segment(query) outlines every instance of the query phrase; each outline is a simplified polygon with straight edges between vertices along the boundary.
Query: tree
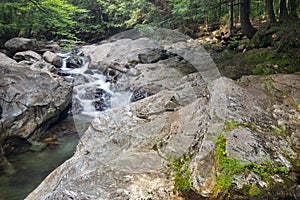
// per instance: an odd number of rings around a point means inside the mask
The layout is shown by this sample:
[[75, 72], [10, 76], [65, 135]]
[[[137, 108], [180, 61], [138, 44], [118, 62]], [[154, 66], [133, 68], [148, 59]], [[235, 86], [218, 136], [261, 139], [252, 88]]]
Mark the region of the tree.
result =
[[234, 11], [233, 0], [229, 0], [229, 30], [230, 34], [232, 34], [234, 26]]
[[0, 7], [2, 15], [0, 13], [0, 26], [2, 31], [0, 31], [1, 39], [2, 35], [11, 37], [20, 36], [25, 37], [23, 36], [31, 37], [33, 36], [38, 38], [53, 39], [56, 37], [59, 38], [64, 38], [75, 39], [75, 32], [77, 23], [73, 20], [73, 16], [77, 13], [81, 13], [85, 12], [85, 11], [76, 7], [64, 0], [14, 0], [9, 1], [5, 0], [0, 3]]
[[265, 0], [265, 4], [267, 17], [268, 22], [272, 23], [275, 22], [276, 22], [274, 11], [273, 5], [274, 1], [275, 0]]
[[0, 41], [3, 42], [11, 37], [14, 37], [18, 35], [20, 31], [20, 24], [22, 20], [21, 19], [19, 15], [23, 13], [18, 9], [25, 5], [24, 2], [15, 0], [13, 1], [4, 0], [0, 2]]
[[241, 23], [242, 31], [247, 37], [247, 38], [251, 39], [254, 35], [256, 32], [256, 30], [252, 25], [250, 21], [249, 15], [250, 13], [250, 0], [240, 0], [241, 4], [240, 5], [240, 21]]
[[286, 0], [280, 0], [279, 15], [279, 21], [283, 22], [287, 20], [288, 16], [288, 12], [286, 4]]
[[298, 18], [297, 13], [297, 8], [299, 8], [299, 0], [298, 1], [296, 0], [288, 0], [288, 4], [289, 18], [292, 19], [296, 19]]

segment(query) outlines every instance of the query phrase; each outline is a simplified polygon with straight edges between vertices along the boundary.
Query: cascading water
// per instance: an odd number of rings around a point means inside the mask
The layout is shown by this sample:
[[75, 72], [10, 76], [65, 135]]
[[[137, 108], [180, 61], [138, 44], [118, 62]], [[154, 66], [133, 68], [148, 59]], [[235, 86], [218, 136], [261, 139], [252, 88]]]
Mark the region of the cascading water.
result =
[[96, 68], [90, 68], [90, 62], [87, 56], [71, 53], [61, 54], [59, 56], [63, 57], [63, 63], [59, 73], [69, 80], [73, 82], [74, 86], [73, 90], [72, 111], [77, 130], [78, 130], [81, 135], [95, 116], [96, 117], [100, 112], [109, 108], [114, 108], [119, 106], [128, 105], [131, 101], [133, 92], [130, 88], [128, 81], [125, 74], [120, 74], [115, 70], [109, 68], [104, 71]]

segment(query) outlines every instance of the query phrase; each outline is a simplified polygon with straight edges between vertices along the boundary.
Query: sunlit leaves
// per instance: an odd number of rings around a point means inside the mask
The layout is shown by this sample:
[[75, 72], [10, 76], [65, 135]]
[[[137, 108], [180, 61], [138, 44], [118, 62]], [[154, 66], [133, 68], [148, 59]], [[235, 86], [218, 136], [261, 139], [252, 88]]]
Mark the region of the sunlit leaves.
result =
[[216, 0], [212, 1], [209, 1], [209, 4], [207, 0], [168, 0], [169, 2], [172, 6], [172, 13], [174, 18], [186, 20], [202, 22], [204, 19], [204, 17], [208, 15], [208, 12], [210, 8], [209, 5], [213, 3]]
[[15, 0], [13, 1], [0, 3], [0, 8], [2, 12], [0, 15], [1, 25], [3, 28], [3, 34], [9, 34], [13, 28], [20, 34], [24, 33], [26, 29], [27, 30], [31, 30], [31, 35], [38, 37], [39, 36], [44, 35], [47, 39], [47, 37], [52, 38], [58, 37], [59, 38], [75, 38], [73, 33], [76, 27], [76, 23], [72, 17], [77, 13], [82, 13], [87, 12], [83, 9], [80, 9], [64, 0], [31, 0], [27, 1], [23, 0]]
[[103, 7], [103, 11], [106, 16], [109, 19], [107, 20], [108, 24], [107, 25], [111, 27], [130, 27], [136, 24], [140, 21], [142, 21], [143, 18], [149, 10], [148, 4], [147, 0], [131, 0], [133, 1], [126, 0], [128, 1], [120, 0], [98, 0], [99, 4]]

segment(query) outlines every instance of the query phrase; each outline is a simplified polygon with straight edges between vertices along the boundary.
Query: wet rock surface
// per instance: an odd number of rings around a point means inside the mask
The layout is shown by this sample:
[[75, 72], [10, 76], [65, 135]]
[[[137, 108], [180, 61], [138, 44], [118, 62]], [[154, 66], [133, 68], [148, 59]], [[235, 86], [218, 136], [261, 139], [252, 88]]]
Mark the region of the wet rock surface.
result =
[[[214, 65], [210, 63], [206, 52], [195, 52], [196, 44], [190, 41], [178, 41], [162, 46], [146, 38], [136, 38], [134, 39], [122, 39], [102, 44], [83, 47], [83, 51], [91, 57], [92, 67], [103, 70], [112, 69], [107, 72], [114, 79], [126, 78], [125, 87], [142, 89], [136, 92], [136, 102], [120, 107], [106, 110], [98, 114], [82, 137], [74, 156], [51, 173], [26, 199], [175, 199], [182, 195], [212, 198], [216, 193], [220, 172], [216, 157], [217, 139], [221, 133], [225, 138], [223, 155], [240, 163], [252, 163], [248, 166], [264, 166], [267, 161], [273, 168], [281, 167], [289, 172], [289, 177], [279, 173], [271, 174], [269, 182], [263, 179], [258, 172], [250, 168], [248, 172], [236, 174], [232, 183], [234, 189], [231, 198], [248, 198], [249, 191], [242, 193], [242, 189], [255, 186], [265, 192], [260, 193], [261, 198], [300, 197], [298, 174], [299, 114], [299, 89], [300, 75], [247, 76], [238, 82], [219, 76]], [[185, 165], [189, 173], [189, 182], [192, 192], [176, 191], [176, 173], [171, 165], [175, 159]], [[141, 60], [141, 54], [150, 56]], [[160, 47], [162, 51], [152, 50]], [[100, 89], [96, 94], [101, 96]], [[227, 196], [221, 193], [220, 198]], [[189, 158], [186, 162], [184, 158]]]

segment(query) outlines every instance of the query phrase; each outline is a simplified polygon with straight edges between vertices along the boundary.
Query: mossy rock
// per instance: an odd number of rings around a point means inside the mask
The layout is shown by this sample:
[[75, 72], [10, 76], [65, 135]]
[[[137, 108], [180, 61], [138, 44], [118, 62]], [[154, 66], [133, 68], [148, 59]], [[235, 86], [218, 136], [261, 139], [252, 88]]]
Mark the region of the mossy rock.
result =
[[251, 47], [258, 48], [264, 48], [272, 45], [273, 43], [272, 36], [274, 33], [274, 31], [269, 31], [261, 30], [263, 31], [258, 31], [253, 37], [251, 40], [251, 44], [250, 42]]
[[230, 52], [215, 61], [222, 75], [231, 78], [235, 79], [239, 79], [241, 76], [254, 74], [257, 75], [264, 75], [282, 73], [294, 73], [300, 70], [299, 62], [300, 60], [299, 51], [293, 50], [286, 52], [282, 53], [278, 53], [277, 49], [268, 47], [268, 48], [253, 49], [243, 52], [238, 53], [236, 52]]
[[281, 53], [283, 52], [287, 52], [291, 50], [292, 49], [299, 49], [300, 47], [300, 35], [295, 36], [297, 37], [291, 36], [290, 34], [286, 34], [288, 35], [283, 36], [280, 40], [277, 50], [277, 52]]

